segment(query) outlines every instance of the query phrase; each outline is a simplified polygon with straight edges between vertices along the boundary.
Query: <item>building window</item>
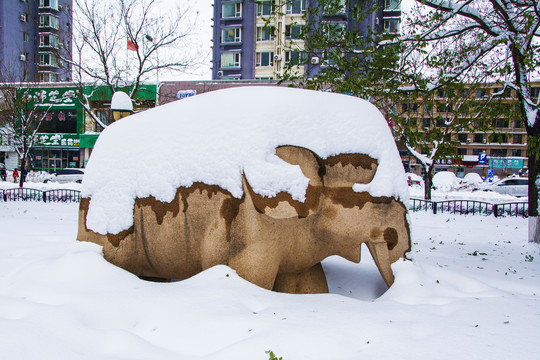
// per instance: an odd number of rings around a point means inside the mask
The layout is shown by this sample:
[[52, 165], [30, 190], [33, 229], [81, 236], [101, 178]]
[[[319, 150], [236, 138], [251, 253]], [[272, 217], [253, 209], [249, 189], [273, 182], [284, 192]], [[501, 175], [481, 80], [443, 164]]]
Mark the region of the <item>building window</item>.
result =
[[522, 150], [520, 149], [512, 149], [512, 156], [514, 156], [521, 157], [522, 155]]
[[237, 43], [241, 42], [241, 28], [229, 28], [225, 29], [222, 29], [222, 43]]
[[540, 87], [531, 87], [530, 94], [531, 97], [537, 99], [540, 95]]
[[27, 32], [23, 32], [23, 40], [24, 42], [28, 42], [30, 41], [30, 37], [28, 33]]
[[522, 129], [523, 128], [523, 124], [521, 120], [515, 120], [514, 123], [514, 128], [518, 129]]
[[344, 23], [338, 22], [324, 22], [323, 25], [323, 32], [325, 36], [326, 37], [330, 39], [339, 39], [343, 38], [345, 34], [346, 26]]
[[50, 27], [56, 29], [60, 28], [59, 27], [59, 22], [58, 17], [55, 16], [50, 14], [44, 14], [40, 15], [40, 27]]
[[222, 53], [221, 56], [221, 67], [224, 68], [238, 68], [240, 67], [241, 57], [241, 53], [237, 52], [232, 52], [228, 53]]
[[508, 143], [506, 134], [502, 134], [498, 133], [493, 135], [493, 143]]
[[402, 105], [402, 109], [404, 113], [407, 112], [412, 112], [414, 113], [418, 112], [418, 104], [416, 103], [403, 103]]
[[301, 39], [302, 30], [302, 26], [300, 25], [293, 24], [289, 25], [286, 25], [285, 31], [285, 35], [287, 40], [294, 40]]
[[522, 144], [523, 142], [523, 135], [521, 134], [514, 134], [513, 137], [513, 143], [516, 144]]
[[452, 105], [450, 104], [438, 104], [436, 108], [438, 113], [443, 113], [452, 112]]
[[275, 28], [276, 27], [270, 26], [259, 26], [261, 27], [257, 27], [257, 41], [269, 41], [274, 40]]
[[40, 82], [57, 82], [58, 80], [58, 76], [56, 73], [48, 72], [40, 72], [39, 75]]
[[242, 17], [242, 4], [240, 3], [227, 3], [222, 5], [222, 18], [237, 18]]
[[332, 1], [326, 1], [323, 8], [323, 13], [327, 15], [335, 15], [344, 13], [346, 10], [346, 0], [334, 0]]
[[260, 1], [257, 5], [257, 12], [258, 16], [269, 15], [273, 15], [275, 12], [275, 6], [274, 1], [264, 0]]
[[273, 64], [274, 52], [257, 52], [256, 55], [256, 66], [258, 67], [269, 66], [273, 66]]
[[77, 134], [77, 118], [76, 111], [72, 110], [50, 110], [46, 115], [40, 126], [39, 133], [66, 133]]
[[28, 22], [29, 17], [27, 13], [24, 13], [20, 15], [20, 21], [22, 22], [26, 22], [24, 23]]
[[467, 155], [467, 149], [463, 148], [458, 148], [457, 151], [457, 155], [459, 156], [463, 156]]
[[477, 90], [476, 91], [476, 99], [482, 99], [486, 97], [486, 90], [484, 89], [479, 89]]
[[507, 155], [507, 150], [505, 149], [491, 149], [490, 152], [490, 156], [502, 157], [506, 157]]
[[466, 143], [468, 139], [468, 134], [464, 133], [459, 133], [458, 136], [458, 141], [461, 143]]
[[42, 66], [48, 66], [57, 67], [58, 65], [57, 60], [55, 55], [51, 53], [40, 53], [40, 63], [38, 63]]
[[286, 51], [285, 54], [285, 65], [300, 65], [300, 64], [305, 58], [305, 54], [300, 52], [294, 51]]
[[484, 135], [482, 134], [474, 134], [473, 137], [473, 142], [476, 143], [483, 143], [484, 137]]
[[385, 0], [384, 10], [399, 10], [400, 8], [400, 4], [401, 0]]
[[423, 128], [429, 129], [430, 127], [431, 120], [428, 118], [423, 118], [422, 125]]
[[287, 14], [299, 14], [303, 13], [306, 9], [306, 0], [293, 0], [287, 3], [287, 5], [286, 10]]
[[472, 154], [475, 155], [479, 155], [480, 153], [484, 153], [485, 151], [484, 149], [474, 148], [473, 147]]
[[400, 30], [400, 19], [385, 19], [383, 22], [384, 26], [383, 31], [386, 33], [398, 33]]
[[58, 0], [40, 0], [39, 8], [51, 8], [55, 10], [58, 10]]
[[43, 47], [54, 47], [56, 48], [58, 44], [57, 36], [52, 34], [40, 34], [40, 46]]
[[508, 128], [509, 126], [509, 121], [506, 119], [494, 119], [493, 122], [493, 126], [497, 128]]

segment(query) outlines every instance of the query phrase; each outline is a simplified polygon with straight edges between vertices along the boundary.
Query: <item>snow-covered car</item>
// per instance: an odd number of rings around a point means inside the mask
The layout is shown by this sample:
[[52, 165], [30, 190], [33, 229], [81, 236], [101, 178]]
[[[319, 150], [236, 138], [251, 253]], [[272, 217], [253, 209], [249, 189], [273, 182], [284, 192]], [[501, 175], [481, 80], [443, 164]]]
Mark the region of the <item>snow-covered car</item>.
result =
[[65, 169], [61, 169], [54, 173], [48, 178], [43, 181], [45, 183], [49, 182], [66, 183], [74, 182], [77, 183], [81, 183], [83, 179], [84, 173], [84, 169], [76, 168], [67, 168]]
[[445, 192], [456, 190], [459, 186], [459, 181], [454, 173], [447, 171], [442, 171], [437, 173], [433, 177], [433, 188]]
[[492, 191], [502, 194], [511, 195], [519, 197], [524, 197], [528, 196], [528, 178], [518, 177], [508, 177], [491, 184], [480, 184], [475, 190]]

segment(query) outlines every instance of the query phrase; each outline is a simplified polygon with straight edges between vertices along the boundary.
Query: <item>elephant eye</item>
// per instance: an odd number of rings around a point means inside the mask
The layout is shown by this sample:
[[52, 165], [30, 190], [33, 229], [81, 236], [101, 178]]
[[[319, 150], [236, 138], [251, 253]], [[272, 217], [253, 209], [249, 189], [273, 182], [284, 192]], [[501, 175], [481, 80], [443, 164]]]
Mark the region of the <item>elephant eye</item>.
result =
[[362, 154], [341, 154], [326, 159], [324, 162], [325, 168], [324, 180], [325, 186], [334, 187], [351, 187], [355, 184], [367, 184], [371, 182], [375, 175], [377, 168], [377, 161], [369, 156]]

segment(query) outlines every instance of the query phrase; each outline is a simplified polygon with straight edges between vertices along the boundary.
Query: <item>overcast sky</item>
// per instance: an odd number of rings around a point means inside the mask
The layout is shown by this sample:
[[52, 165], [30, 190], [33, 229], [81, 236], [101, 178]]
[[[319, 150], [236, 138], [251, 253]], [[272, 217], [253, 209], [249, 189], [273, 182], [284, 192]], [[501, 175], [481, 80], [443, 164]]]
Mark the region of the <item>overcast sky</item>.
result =
[[198, 41], [201, 45], [203, 50], [208, 54], [204, 65], [194, 71], [193, 74], [163, 74], [163, 78], [160, 74], [160, 81], [181, 80], [211, 80], [211, 58], [212, 34], [213, 0], [163, 0], [164, 4], [169, 3], [173, 6], [176, 4], [188, 4], [194, 11], [198, 11], [198, 24], [199, 32], [197, 35]]

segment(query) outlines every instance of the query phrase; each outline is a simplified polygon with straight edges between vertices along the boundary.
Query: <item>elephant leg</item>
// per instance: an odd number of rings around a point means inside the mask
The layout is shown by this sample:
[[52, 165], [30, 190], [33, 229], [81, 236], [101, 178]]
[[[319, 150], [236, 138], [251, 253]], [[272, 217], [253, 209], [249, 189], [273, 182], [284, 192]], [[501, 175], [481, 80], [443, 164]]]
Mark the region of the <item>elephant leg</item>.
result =
[[391, 267], [391, 262], [389, 256], [389, 252], [386, 241], [372, 241], [366, 243], [367, 246], [378, 268], [381, 275], [388, 287], [392, 285], [394, 281], [394, 276]]
[[328, 287], [324, 271], [320, 262], [303, 272], [289, 273], [278, 273], [274, 284], [273, 291], [288, 293], [303, 294], [328, 293]]

